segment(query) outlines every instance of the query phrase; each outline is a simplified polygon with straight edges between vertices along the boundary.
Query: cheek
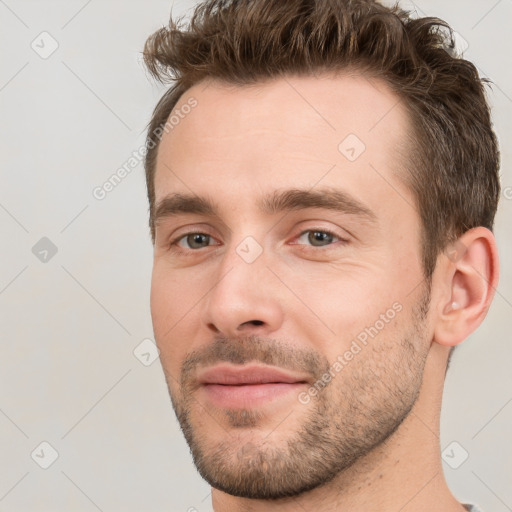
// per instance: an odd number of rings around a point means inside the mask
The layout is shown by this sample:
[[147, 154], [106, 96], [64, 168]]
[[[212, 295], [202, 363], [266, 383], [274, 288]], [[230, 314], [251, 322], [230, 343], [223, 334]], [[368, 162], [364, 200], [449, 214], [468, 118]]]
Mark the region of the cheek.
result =
[[294, 291], [303, 302], [295, 306], [288, 313], [297, 324], [304, 340], [311, 340], [314, 349], [320, 351], [331, 362], [351, 349], [352, 342], [356, 340], [362, 349], [375, 340], [392, 337], [398, 327], [398, 321], [404, 308], [400, 293], [385, 281], [385, 276], [371, 273], [346, 274], [338, 273], [322, 279], [316, 279], [313, 286], [310, 280], [294, 280]]
[[150, 305], [153, 326], [157, 340], [162, 337], [164, 333], [165, 325], [172, 320], [172, 313], [175, 303], [173, 289], [175, 289], [172, 283], [165, 274], [162, 273], [154, 266], [151, 284]]
[[194, 281], [194, 277], [188, 272], [181, 270], [171, 269], [163, 262], [155, 262], [152, 276], [150, 301], [153, 324], [160, 334], [165, 333], [175, 325], [191, 311], [202, 295], [201, 284]]
[[170, 365], [175, 366], [180, 362], [180, 353], [187, 339], [183, 334], [183, 329], [187, 322], [187, 315], [193, 306], [193, 301], [188, 298], [187, 294], [188, 288], [184, 286], [182, 282], [176, 279], [171, 272], [162, 271], [155, 265], [152, 278], [150, 300], [151, 314], [156, 344], [160, 351], [161, 360], [166, 370], [174, 372]]

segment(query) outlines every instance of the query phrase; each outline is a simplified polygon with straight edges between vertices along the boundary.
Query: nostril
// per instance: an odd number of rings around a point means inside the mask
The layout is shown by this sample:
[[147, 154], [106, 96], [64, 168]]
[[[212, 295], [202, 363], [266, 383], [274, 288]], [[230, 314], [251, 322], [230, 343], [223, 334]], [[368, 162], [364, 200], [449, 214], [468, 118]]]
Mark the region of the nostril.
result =
[[207, 326], [209, 328], [214, 332], [216, 333], [220, 333], [220, 330], [212, 323], [208, 323]]
[[254, 325], [263, 325], [264, 322], [259, 320], [253, 320], [245, 323], [250, 323]]

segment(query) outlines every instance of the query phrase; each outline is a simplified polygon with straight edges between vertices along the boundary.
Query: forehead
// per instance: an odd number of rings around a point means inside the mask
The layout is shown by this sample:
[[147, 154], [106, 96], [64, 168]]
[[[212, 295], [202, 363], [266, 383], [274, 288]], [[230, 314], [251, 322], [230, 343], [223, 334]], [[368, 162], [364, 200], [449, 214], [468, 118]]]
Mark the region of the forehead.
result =
[[[155, 181], [156, 201], [170, 192], [222, 194], [219, 183], [225, 184], [225, 191], [235, 191], [249, 194], [255, 190], [289, 187], [310, 187], [320, 180], [327, 186], [347, 186], [356, 194], [364, 192], [372, 181], [382, 189], [383, 180], [391, 180], [395, 187], [402, 187], [396, 176], [403, 165], [409, 120], [403, 104], [383, 82], [360, 75], [345, 75], [307, 77], [289, 76], [247, 86], [236, 86], [213, 81], [206, 81], [195, 85], [184, 94], [174, 109], [174, 119], [180, 119], [163, 135], [158, 154]], [[193, 100], [194, 108], [183, 108]]]

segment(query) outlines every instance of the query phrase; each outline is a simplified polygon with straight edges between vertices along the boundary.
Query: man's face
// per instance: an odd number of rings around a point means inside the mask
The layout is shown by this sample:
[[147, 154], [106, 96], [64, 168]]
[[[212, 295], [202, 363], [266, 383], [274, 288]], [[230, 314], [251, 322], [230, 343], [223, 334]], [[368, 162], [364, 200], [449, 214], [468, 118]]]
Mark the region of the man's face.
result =
[[192, 97], [198, 102], [160, 142], [155, 180], [157, 221], [151, 301], [154, 330], [172, 402], [200, 473], [212, 486], [234, 495], [265, 499], [296, 495], [325, 483], [372, 451], [397, 430], [418, 397], [432, 334], [426, 314], [429, 297], [421, 263], [420, 224], [413, 196], [397, 176], [402, 166], [408, 120], [404, 108], [382, 83], [355, 76], [291, 78], [243, 88], [204, 82], [193, 87], [180, 99], [176, 111]]

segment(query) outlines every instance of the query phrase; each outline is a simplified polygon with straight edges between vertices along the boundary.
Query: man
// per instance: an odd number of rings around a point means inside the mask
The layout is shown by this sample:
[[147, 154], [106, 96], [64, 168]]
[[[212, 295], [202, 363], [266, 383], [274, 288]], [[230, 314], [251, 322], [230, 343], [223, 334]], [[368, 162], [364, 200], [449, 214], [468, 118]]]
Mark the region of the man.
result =
[[456, 55], [449, 26], [434, 18], [413, 19], [405, 12], [368, 0], [211, 0], [198, 5], [188, 27], [174, 22], [149, 37], [144, 52], [149, 70], [161, 80], [176, 80], [156, 106], [148, 131], [146, 167], [154, 257], [151, 302], [153, 324], [172, 403], [200, 474], [212, 485], [212, 500], [215, 511], [252, 511], [451, 512], [478, 509], [460, 503], [449, 491], [442, 472], [439, 441], [439, 420], [444, 379], [451, 351], [479, 326], [488, 311], [498, 280], [498, 256], [492, 229], [499, 193], [499, 157], [483, 86], [473, 65]]

